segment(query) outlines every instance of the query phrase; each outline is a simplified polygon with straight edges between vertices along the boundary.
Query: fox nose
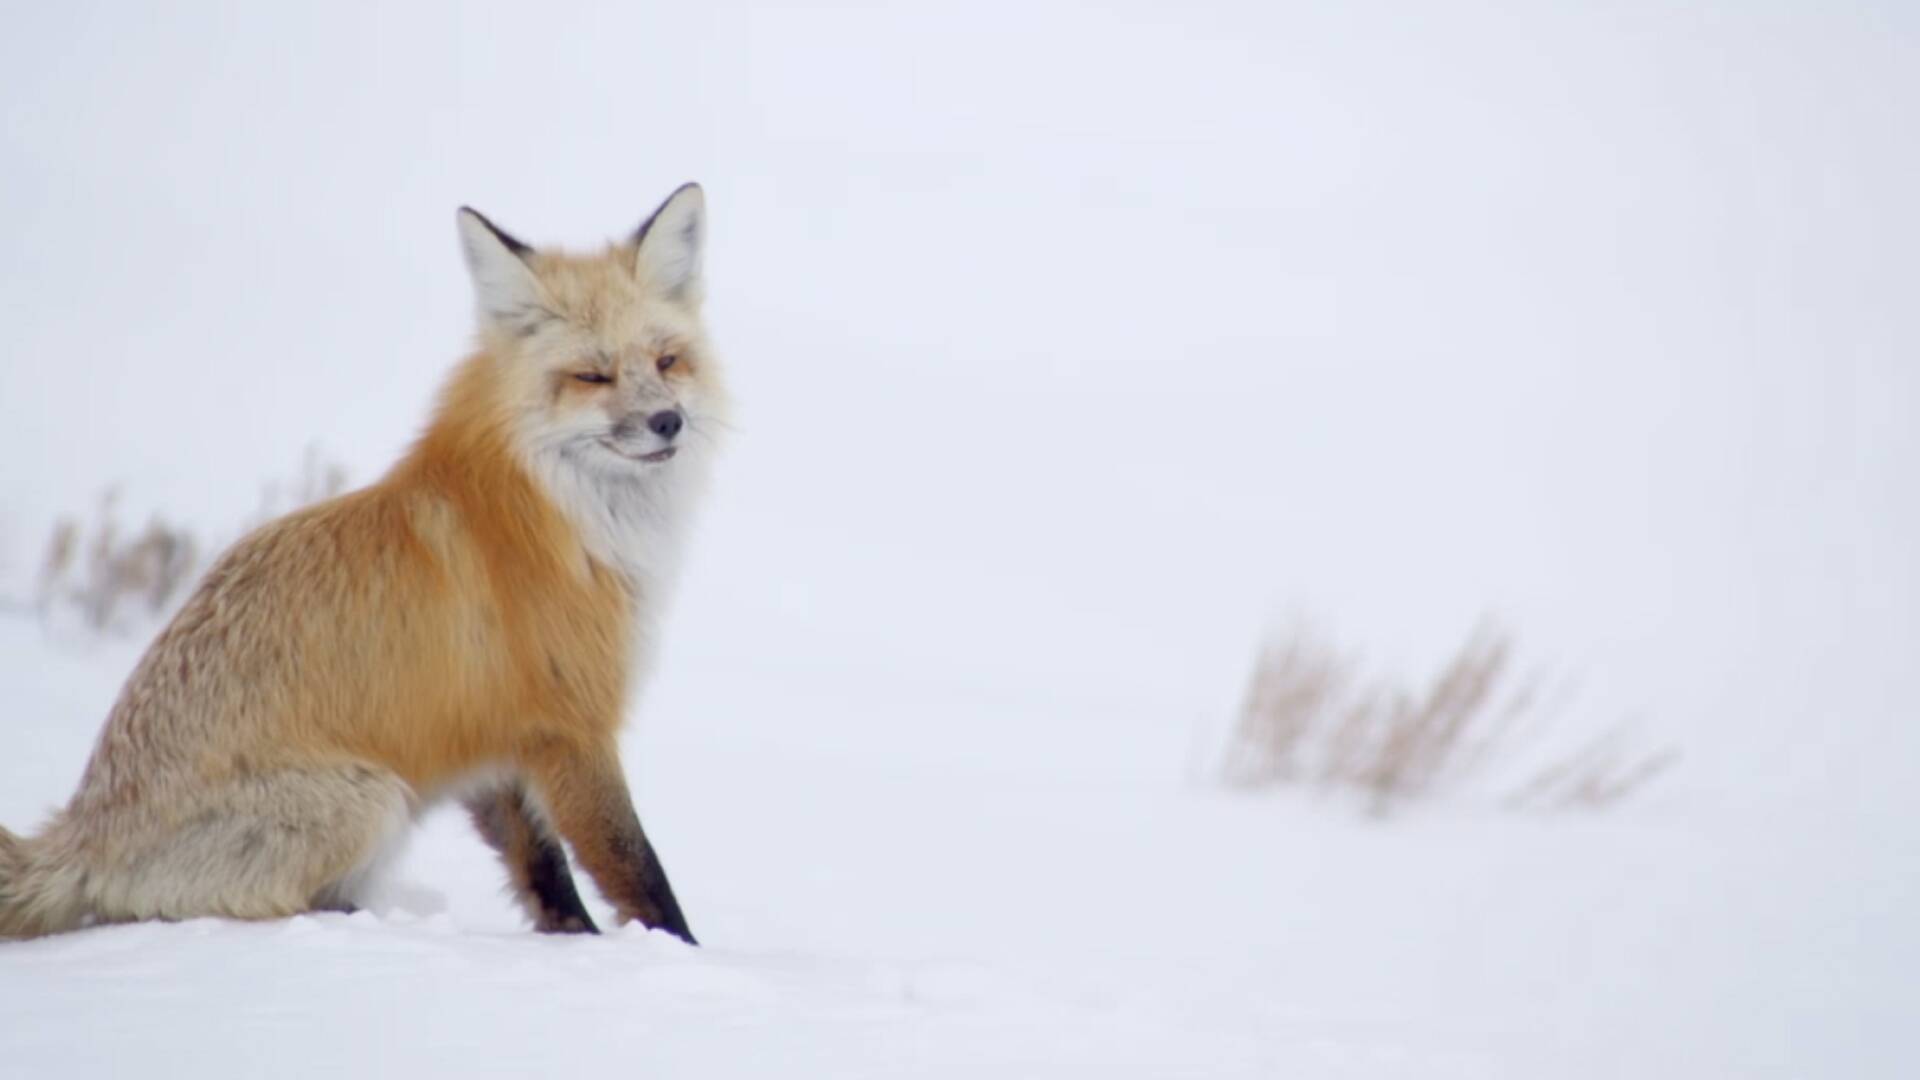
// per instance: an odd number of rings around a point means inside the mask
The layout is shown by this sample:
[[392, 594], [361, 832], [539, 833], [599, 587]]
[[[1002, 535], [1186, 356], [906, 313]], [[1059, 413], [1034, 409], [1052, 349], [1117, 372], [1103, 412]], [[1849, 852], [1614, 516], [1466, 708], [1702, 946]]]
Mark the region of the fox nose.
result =
[[672, 440], [683, 427], [683, 415], [677, 410], [669, 409], [653, 413], [648, 419], [647, 426], [655, 434], [664, 439]]

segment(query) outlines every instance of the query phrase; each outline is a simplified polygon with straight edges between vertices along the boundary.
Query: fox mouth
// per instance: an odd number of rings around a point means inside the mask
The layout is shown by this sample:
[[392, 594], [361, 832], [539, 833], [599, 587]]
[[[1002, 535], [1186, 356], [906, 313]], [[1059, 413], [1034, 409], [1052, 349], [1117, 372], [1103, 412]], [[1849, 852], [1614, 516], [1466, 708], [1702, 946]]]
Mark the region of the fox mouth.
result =
[[603, 439], [600, 443], [614, 453], [626, 459], [650, 464], [661, 463], [670, 459], [676, 454], [677, 448], [672, 445], [656, 451], [644, 454], [636, 454], [623, 449], [611, 440]]

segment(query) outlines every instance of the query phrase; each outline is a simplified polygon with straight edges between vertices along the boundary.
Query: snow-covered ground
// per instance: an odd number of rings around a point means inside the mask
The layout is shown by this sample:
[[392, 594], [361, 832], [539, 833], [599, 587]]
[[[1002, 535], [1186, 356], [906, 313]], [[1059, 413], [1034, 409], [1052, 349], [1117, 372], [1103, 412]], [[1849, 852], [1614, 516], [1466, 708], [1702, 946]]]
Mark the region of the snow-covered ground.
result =
[[[744, 407], [652, 686], [626, 743], [638, 798], [704, 948], [636, 932], [560, 942], [521, 930], [490, 860], [456, 814], [430, 817], [367, 913], [260, 926], [133, 926], [0, 947], [0, 1075], [545, 1075], [606, 1067], [659, 1076], [1903, 1076], [1920, 992], [1920, 502], [1920, 351], [1916, 16], [1905, 6], [1724, 3], [1671, 11], [1612, 5], [1137, 5], [449, 7], [36, 8], [0, 38], [0, 595], [23, 595], [48, 524], [118, 484], [125, 504], [229, 531], [313, 440], [367, 479], [398, 453], [467, 332], [451, 209], [471, 202], [528, 239], [585, 243], [623, 230], [685, 178], [707, 185], [714, 225], [711, 316]], [[1426, 671], [1488, 610], [1577, 682], [1576, 724], [1627, 718], [1686, 757], [1647, 797], [1598, 817], [1501, 815], [1469, 800], [1374, 824], [1317, 799], [1224, 794], [1203, 767], [1267, 620], [1298, 610], [1390, 670]], [[0, 617], [0, 821], [19, 831], [66, 797], [141, 639], [95, 641]]]
[[[530, 935], [500, 895], [501, 874], [457, 813], [432, 816], [371, 912], [254, 926], [202, 923], [114, 928], [6, 947], [0, 963], [2, 1075], [119, 1075], [136, 1065], [168, 1075], [560, 1075], [610, 1066], [672, 1076], [1775, 1076], [1899, 1076], [1920, 942], [1906, 836], [1854, 834], [1821, 807], [1785, 807], [1763, 816], [1643, 808], [1604, 817], [1500, 818], [1450, 811], [1374, 825], [1309, 801], [1237, 799], [1182, 786], [1150, 707], [1036, 692], [995, 700], [882, 678], [856, 690], [681, 670], [652, 702], [664, 721], [630, 741], [642, 807], [706, 947], [634, 930], [591, 941]], [[12, 823], [69, 789], [128, 647], [86, 657], [45, 648], [28, 628], [3, 627], [15, 704], [0, 809]], [[1099, 742], [1050, 737], [1075, 722], [1113, 732]]]

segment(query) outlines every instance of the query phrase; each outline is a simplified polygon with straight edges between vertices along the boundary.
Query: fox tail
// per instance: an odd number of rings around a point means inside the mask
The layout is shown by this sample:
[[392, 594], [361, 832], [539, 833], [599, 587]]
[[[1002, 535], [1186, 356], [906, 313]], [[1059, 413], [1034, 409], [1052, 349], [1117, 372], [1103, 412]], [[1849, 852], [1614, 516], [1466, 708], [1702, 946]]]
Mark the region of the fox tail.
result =
[[69, 879], [73, 876], [44, 865], [36, 850], [38, 843], [0, 828], [0, 940], [36, 937], [78, 928], [84, 920], [78, 889]]

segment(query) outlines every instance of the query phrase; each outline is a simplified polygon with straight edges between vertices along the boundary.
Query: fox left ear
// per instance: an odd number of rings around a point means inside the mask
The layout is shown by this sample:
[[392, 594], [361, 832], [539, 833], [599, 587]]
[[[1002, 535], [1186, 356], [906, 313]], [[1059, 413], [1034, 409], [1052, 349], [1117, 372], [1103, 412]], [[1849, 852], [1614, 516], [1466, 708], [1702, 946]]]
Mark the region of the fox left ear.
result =
[[672, 299], [698, 303], [703, 293], [703, 254], [706, 232], [704, 192], [697, 183], [687, 183], [678, 188], [634, 233], [631, 242], [636, 248], [636, 271], [646, 285]]
[[497, 227], [483, 215], [469, 207], [461, 207], [457, 215], [463, 250], [473, 283], [480, 315], [500, 328], [523, 336], [551, 316], [540, 295], [539, 281], [526, 260], [533, 249]]

